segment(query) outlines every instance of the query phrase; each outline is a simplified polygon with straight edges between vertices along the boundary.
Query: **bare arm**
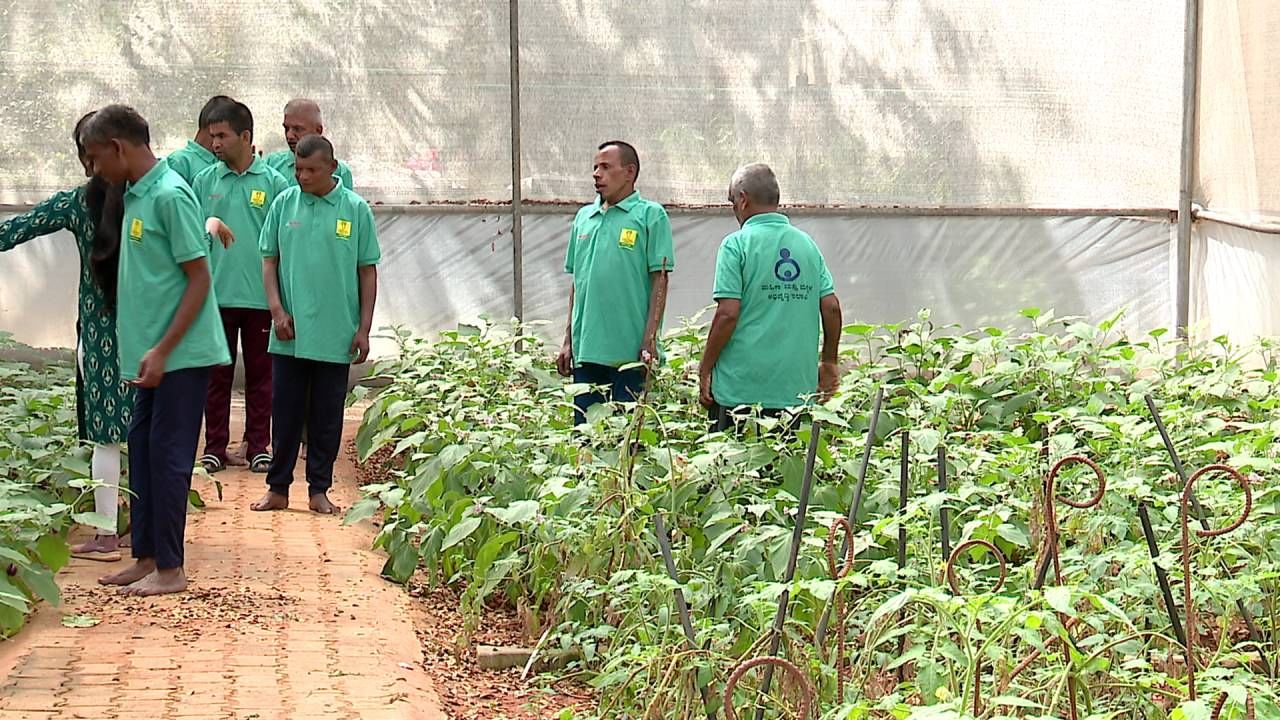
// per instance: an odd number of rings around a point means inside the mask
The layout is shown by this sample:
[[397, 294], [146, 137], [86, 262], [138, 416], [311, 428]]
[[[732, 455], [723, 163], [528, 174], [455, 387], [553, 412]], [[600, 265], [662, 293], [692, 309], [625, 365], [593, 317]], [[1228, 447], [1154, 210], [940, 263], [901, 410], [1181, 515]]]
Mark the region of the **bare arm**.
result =
[[572, 331], [573, 310], [575, 291], [571, 281], [569, 296], [568, 314], [562, 347], [556, 358], [557, 370], [559, 374], [566, 377], [572, 374], [573, 364]]
[[647, 321], [641, 347], [641, 361], [647, 363], [651, 362], [657, 358], [657, 335], [664, 314], [669, 280], [669, 273], [665, 270], [650, 272], [651, 291]]
[[294, 336], [293, 320], [284, 308], [280, 291], [278, 275], [279, 257], [274, 256], [263, 257], [263, 274], [264, 286], [270, 312], [271, 312], [277, 338], [281, 340], [292, 340]]
[[207, 258], [201, 257], [180, 264], [187, 277], [187, 284], [173, 317], [166, 331], [158, 343], [144, 354], [139, 367], [138, 377], [134, 384], [146, 388], [155, 388], [161, 384], [168, 358], [186, 334], [199, 314], [208, 296], [211, 280]]
[[369, 337], [371, 330], [377, 293], [377, 269], [375, 265], [366, 265], [358, 268], [360, 318], [360, 324], [352, 344], [352, 353], [357, 364], [365, 362], [368, 358], [370, 344]]
[[833, 293], [820, 299], [820, 310], [823, 332], [823, 341], [819, 369], [819, 392], [822, 402], [829, 400], [839, 384], [838, 355], [843, 322], [841, 307], [837, 296]]
[[711, 385], [712, 372], [720, 355], [732, 336], [739, 318], [741, 303], [739, 299], [727, 299], [718, 299], [716, 312], [713, 318], [703, 355], [699, 365], [700, 393], [700, 402], [708, 408], [714, 401]]

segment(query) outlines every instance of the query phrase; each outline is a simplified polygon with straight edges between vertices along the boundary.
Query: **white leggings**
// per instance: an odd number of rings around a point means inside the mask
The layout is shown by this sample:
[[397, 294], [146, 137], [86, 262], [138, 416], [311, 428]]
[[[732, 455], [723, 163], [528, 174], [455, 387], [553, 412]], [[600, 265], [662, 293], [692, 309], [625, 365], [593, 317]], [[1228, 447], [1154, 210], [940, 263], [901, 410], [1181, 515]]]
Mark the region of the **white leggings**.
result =
[[[119, 488], [121, 473], [121, 444], [94, 444], [91, 465], [91, 478], [104, 483], [94, 489], [95, 512], [109, 518], [111, 530], [99, 534], [114, 534], [117, 526]], [[77, 346], [77, 360], [83, 376], [84, 355], [82, 346]]]
[[94, 489], [95, 511], [110, 520], [111, 531], [100, 530], [99, 534], [114, 534], [117, 523], [119, 488], [121, 473], [121, 446], [117, 444], [94, 445], [92, 460], [92, 478], [104, 483]]

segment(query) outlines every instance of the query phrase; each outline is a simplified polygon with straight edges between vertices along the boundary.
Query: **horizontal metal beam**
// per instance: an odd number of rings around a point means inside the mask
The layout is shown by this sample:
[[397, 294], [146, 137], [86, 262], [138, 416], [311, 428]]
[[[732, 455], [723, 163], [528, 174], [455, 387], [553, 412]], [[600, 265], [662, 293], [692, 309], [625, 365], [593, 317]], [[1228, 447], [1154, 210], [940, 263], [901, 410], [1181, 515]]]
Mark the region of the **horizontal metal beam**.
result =
[[1258, 233], [1280, 235], [1280, 222], [1262, 222], [1239, 217], [1231, 214], [1215, 212], [1210, 210], [1197, 208], [1193, 212], [1193, 216], [1196, 220], [1207, 221], [1230, 226]]
[[[900, 217], [923, 216], [952, 217], [1133, 217], [1156, 218], [1176, 223], [1177, 211], [1169, 208], [1048, 208], [949, 206], [915, 207], [909, 206], [831, 206], [783, 205], [778, 210], [793, 216], [824, 217]], [[511, 202], [490, 203], [371, 204], [374, 213], [420, 215], [450, 215], [488, 213], [510, 215]], [[583, 203], [526, 201], [522, 200], [522, 213], [526, 215], [561, 215], [576, 212]], [[665, 205], [669, 215], [702, 216], [731, 216], [732, 211], [729, 205], [694, 205]], [[0, 213], [21, 213], [31, 209], [33, 205], [0, 204]]]

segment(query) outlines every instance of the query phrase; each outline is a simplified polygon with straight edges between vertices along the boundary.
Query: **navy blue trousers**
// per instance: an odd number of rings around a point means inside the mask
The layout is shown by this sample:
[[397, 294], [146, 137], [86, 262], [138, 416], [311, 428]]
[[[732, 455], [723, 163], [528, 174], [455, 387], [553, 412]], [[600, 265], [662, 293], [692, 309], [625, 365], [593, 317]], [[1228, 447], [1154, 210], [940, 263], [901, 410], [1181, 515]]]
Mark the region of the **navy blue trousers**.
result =
[[575, 425], [586, 423], [586, 410], [593, 405], [602, 403], [609, 399], [620, 402], [635, 402], [642, 393], [646, 376], [646, 368], [640, 366], [624, 370], [609, 366], [591, 363], [583, 363], [573, 370], [573, 382], [578, 383], [586, 383], [595, 386], [608, 386], [610, 391], [609, 398], [603, 393], [595, 390], [577, 395], [574, 400], [575, 408]]
[[305, 431], [307, 443], [306, 472], [309, 495], [327, 492], [332, 485], [334, 464], [340, 451], [343, 421], [350, 365], [309, 360], [281, 355], [272, 355], [272, 439], [273, 457], [265, 480], [272, 492], [288, 496]]
[[130, 506], [132, 554], [136, 559], [154, 558], [159, 569], [179, 568], [184, 564], [186, 510], [211, 370], [207, 367], [168, 371], [157, 388], [138, 389], [128, 438], [129, 487], [134, 496]]

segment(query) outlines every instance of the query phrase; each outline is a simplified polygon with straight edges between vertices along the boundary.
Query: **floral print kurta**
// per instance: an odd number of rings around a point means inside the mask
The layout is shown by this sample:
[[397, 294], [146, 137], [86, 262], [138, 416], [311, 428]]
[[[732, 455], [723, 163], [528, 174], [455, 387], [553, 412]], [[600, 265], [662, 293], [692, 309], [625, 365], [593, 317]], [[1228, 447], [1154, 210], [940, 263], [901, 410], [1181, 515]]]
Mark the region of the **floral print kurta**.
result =
[[76, 385], [79, 433], [81, 439], [98, 444], [124, 443], [133, 406], [133, 390], [120, 381], [116, 333], [116, 314], [91, 276], [90, 265], [94, 229], [84, 197], [84, 188], [80, 188], [55, 194], [26, 213], [0, 223], [0, 251], [6, 251], [33, 239], [66, 229], [75, 237], [81, 261], [78, 294], [78, 341], [84, 357], [82, 373], [78, 368]]

